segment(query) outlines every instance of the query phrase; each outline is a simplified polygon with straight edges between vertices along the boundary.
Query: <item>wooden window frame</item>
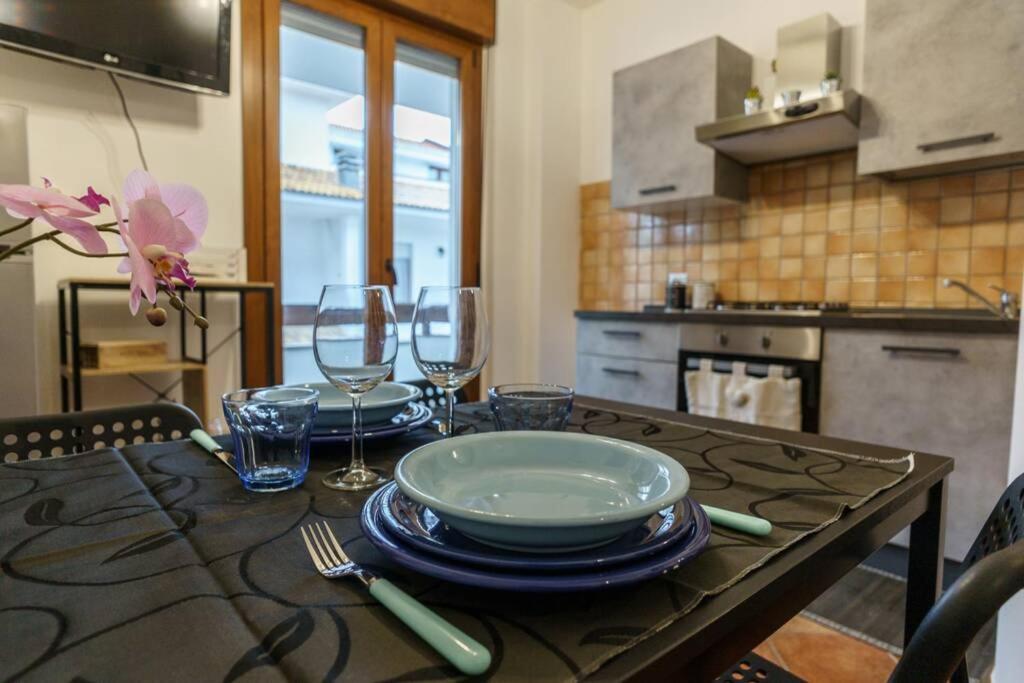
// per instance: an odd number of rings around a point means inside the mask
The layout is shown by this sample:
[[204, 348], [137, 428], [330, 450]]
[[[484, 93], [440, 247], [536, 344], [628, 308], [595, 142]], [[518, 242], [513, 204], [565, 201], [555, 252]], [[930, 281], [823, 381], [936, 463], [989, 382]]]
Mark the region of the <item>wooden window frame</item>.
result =
[[[460, 78], [461, 190], [460, 278], [463, 286], [479, 286], [482, 207], [482, 45], [354, 0], [291, 0], [296, 4], [362, 27], [365, 32], [367, 151], [365, 208], [367, 229], [366, 282], [376, 284], [393, 284], [384, 263], [393, 253], [393, 198], [391, 178], [393, 163], [392, 109], [394, 102], [394, 59], [397, 40], [451, 55], [459, 60]], [[243, 160], [245, 238], [249, 279], [275, 283], [276, 325], [273, 350], [265, 350], [261, 331], [267, 323], [262, 307], [254, 306], [247, 312], [252, 323], [246, 331], [248, 376], [266, 378], [266, 385], [283, 381], [281, 278], [280, 137], [280, 85], [279, 40], [281, 0], [247, 0], [241, 4]], [[269, 352], [276, 355], [276, 377], [267, 376]]]

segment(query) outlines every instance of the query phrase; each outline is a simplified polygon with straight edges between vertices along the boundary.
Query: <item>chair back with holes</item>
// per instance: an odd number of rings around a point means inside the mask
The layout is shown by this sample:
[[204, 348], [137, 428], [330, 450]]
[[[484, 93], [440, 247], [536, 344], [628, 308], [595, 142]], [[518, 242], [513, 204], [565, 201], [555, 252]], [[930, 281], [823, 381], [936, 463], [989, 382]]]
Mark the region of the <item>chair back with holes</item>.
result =
[[905, 646], [904, 654], [889, 680], [898, 683], [920, 680], [951, 680], [955, 683], [965, 683], [970, 679], [964, 657], [969, 646], [983, 626], [1013, 594], [1024, 587], [1024, 474], [1020, 474], [1003, 492], [967, 554], [963, 564], [969, 568], [942, 596], [937, 604], [931, 609], [910, 643]]
[[1003, 549], [1024, 538], [1024, 474], [1020, 474], [1009, 486], [1002, 495], [989, 516], [967, 554], [965, 564], [969, 566], [986, 556]]
[[61, 456], [106, 447], [121, 447], [134, 444], [187, 438], [191, 430], [203, 427], [198, 417], [187, 407], [172, 403], [151, 403], [130, 406], [51, 415], [14, 418], [0, 420], [0, 462], [14, 462]]
[[[403, 383], [412, 385], [418, 387], [423, 393], [423, 397], [416, 402], [424, 405], [432, 410], [436, 412], [445, 407], [447, 400], [444, 390], [437, 387], [425, 379], [419, 380], [404, 381]], [[466, 392], [460, 388], [454, 394], [456, 404], [467, 402], [467, 397]]]

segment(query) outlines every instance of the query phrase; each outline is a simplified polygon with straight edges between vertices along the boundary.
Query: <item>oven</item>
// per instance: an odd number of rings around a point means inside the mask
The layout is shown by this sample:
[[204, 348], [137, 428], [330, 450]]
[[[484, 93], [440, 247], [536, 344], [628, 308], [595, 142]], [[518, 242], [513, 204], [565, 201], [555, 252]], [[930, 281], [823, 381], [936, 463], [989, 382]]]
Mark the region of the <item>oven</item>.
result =
[[746, 363], [747, 376], [766, 377], [769, 373], [769, 366], [781, 366], [783, 377], [799, 377], [801, 381], [801, 428], [803, 432], [817, 433], [819, 429], [821, 362], [821, 327], [808, 325], [793, 326], [698, 323], [682, 323], [681, 328], [678, 380], [678, 410], [689, 413], [684, 372], [699, 368], [701, 359], [711, 359], [714, 372], [732, 373], [734, 361]]

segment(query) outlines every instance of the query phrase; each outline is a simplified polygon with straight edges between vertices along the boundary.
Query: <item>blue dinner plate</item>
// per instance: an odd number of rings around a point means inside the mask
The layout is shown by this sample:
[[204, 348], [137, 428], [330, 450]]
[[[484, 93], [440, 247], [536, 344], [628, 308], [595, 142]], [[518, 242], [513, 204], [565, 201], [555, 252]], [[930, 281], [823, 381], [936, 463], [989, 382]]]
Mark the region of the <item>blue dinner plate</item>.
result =
[[383, 554], [398, 564], [419, 573], [455, 583], [491, 589], [525, 592], [564, 592], [592, 590], [632, 584], [655, 578], [691, 560], [702, 552], [710, 537], [710, 522], [701, 508], [688, 499], [689, 511], [694, 520], [689, 532], [661, 552], [630, 562], [587, 570], [579, 570], [555, 573], [541, 572], [511, 571], [473, 566], [421, 551], [400, 541], [386, 529], [381, 518], [380, 505], [384, 489], [374, 493], [363, 507], [360, 518], [362, 528], [367, 539]]
[[401, 542], [429, 553], [473, 565], [505, 569], [535, 571], [560, 571], [595, 568], [621, 563], [652, 555], [669, 547], [690, 531], [694, 522], [689, 499], [683, 499], [673, 506], [653, 514], [647, 522], [608, 544], [595, 548], [576, 552], [532, 554], [504, 550], [476, 542], [445, 524], [428, 508], [402, 494], [395, 482], [386, 486], [374, 501], [385, 529]]
[[[364, 425], [363, 432], [364, 439], [371, 440], [399, 435], [415, 430], [431, 421], [433, 414], [429, 408], [419, 403], [411, 403], [401, 412], [384, 424]], [[319, 429], [315, 427], [311, 435], [311, 442], [315, 444], [348, 443], [352, 438], [351, 426], [343, 428], [327, 429]]]

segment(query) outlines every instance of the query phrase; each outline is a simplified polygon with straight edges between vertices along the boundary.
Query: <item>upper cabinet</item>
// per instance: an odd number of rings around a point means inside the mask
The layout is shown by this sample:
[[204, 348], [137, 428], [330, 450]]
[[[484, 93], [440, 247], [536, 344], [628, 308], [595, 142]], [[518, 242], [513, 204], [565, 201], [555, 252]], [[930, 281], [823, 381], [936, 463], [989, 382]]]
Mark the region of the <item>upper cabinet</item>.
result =
[[742, 112], [744, 95], [751, 82], [752, 59], [749, 54], [719, 37], [714, 37], [616, 72], [613, 81], [612, 207], [623, 209], [658, 211], [699, 203], [715, 204], [741, 201], [746, 198], [746, 171], [743, 166], [697, 141], [694, 130], [697, 125]]
[[1005, 0], [868, 0], [866, 9], [863, 90], [857, 173], [909, 177], [1000, 165], [1024, 159], [1024, 126], [1021, 122], [1024, 100], [1024, 1]]

